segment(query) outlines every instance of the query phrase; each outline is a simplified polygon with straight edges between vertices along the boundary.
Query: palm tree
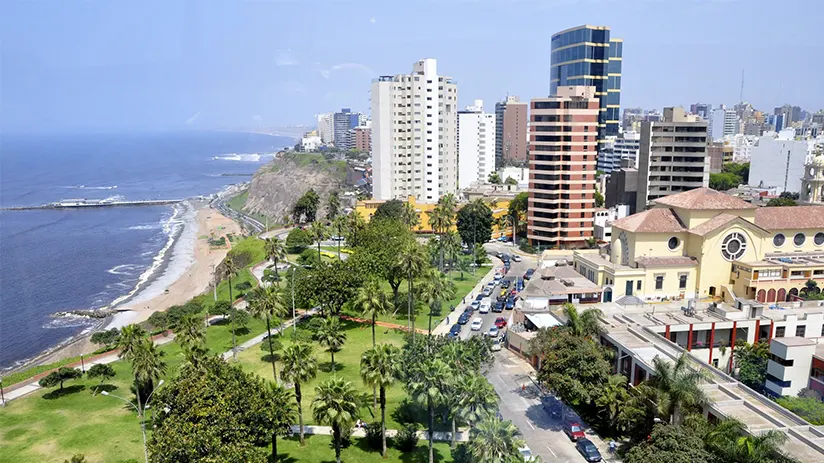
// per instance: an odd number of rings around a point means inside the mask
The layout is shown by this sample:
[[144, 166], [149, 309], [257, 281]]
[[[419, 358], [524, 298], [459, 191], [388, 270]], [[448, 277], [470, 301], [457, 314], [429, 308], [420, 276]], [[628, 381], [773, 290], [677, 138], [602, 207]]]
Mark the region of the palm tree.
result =
[[273, 261], [276, 278], [279, 285], [278, 263], [285, 258], [286, 254], [285, 244], [281, 239], [277, 237], [265, 239], [265, 249], [267, 257]]
[[166, 363], [163, 359], [165, 352], [158, 349], [156, 345], [149, 339], [143, 339], [133, 349], [130, 358], [133, 375], [135, 379], [136, 394], [138, 402], [138, 409], [143, 410], [141, 407], [141, 399], [146, 399], [154, 388], [154, 383], [166, 373], [167, 367]]
[[453, 230], [454, 231], [449, 231], [443, 235], [445, 254], [450, 264], [450, 271], [454, 269], [457, 258], [461, 248], [462, 240], [459, 233]]
[[369, 280], [360, 289], [354, 303], [355, 307], [359, 308], [364, 317], [371, 318], [372, 338], [372, 347], [376, 346], [376, 335], [375, 331], [376, 319], [378, 315], [382, 315], [388, 312], [389, 306], [384, 293], [381, 290], [378, 282], [374, 280]]
[[449, 385], [454, 375], [447, 364], [438, 358], [434, 358], [427, 361], [422, 365], [421, 374], [409, 384], [410, 393], [415, 400], [420, 404], [427, 407], [429, 419], [428, 424], [429, 462], [434, 463], [433, 441], [435, 408], [446, 402], [446, 398], [445, 393], [449, 390]]
[[707, 433], [705, 440], [707, 446], [726, 461], [741, 463], [769, 463], [789, 461], [794, 461], [782, 453], [781, 448], [789, 438], [782, 430], [771, 430], [755, 435], [747, 434], [746, 427], [734, 417], [720, 422]]
[[600, 395], [595, 402], [598, 406], [607, 411], [609, 420], [610, 426], [615, 426], [619, 413], [625, 404], [629, 399], [629, 392], [627, 388], [627, 377], [618, 374], [609, 376], [608, 382], [603, 388]]
[[358, 232], [365, 227], [365, 220], [358, 212], [354, 211], [346, 216], [347, 245], [354, 246], [358, 244], [357, 238]]
[[381, 344], [363, 353], [361, 360], [360, 372], [365, 385], [379, 388], [381, 415], [382, 455], [386, 459], [387, 448], [386, 441], [386, 422], [385, 418], [386, 406], [386, 390], [394, 384], [398, 373], [398, 369], [401, 362], [401, 357], [400, 350], [396, 347], [389, 344]]
[[280, 296], [278, 288], [271, 286], [266, 287], [258, 287], [252, 292], [252, 296], [249, 300], [248, 309], [247, 309], [252, 316], [259, 319], [265, 319], [266, 323], [270, 355], [273, 371], [273, 377], [277, 383], [278, 377], [272, 343], [271, 319], [277, 317], [284, 317], [287, 313], [287, 309]]
[[341, 462], [340, 454], [341, 450], [341, 430], [352, 425], [357, 418], [358, 408], [357, 392], [352, 385], [352, 383], [339, 378], [332, 378], [320, 383], [316, 388], [316, 395], [312, 403], [313, 417], [320, 425], [328, 425], [332, 427], [334, 444], [337, 463]]
[[338, 259], [341, 260], [341, 243], [343, 234], [346, 229], [347, 225], [347, 220], [345, 216], [338, 216], [333, 219], [332, 226], [336, 232], [337, 238], [335, 241], [337, 242], [338, 254]]
[[456, 290], [454, 283], [451, 282], [445, 274], [433, 269], [424, 276], [423, 286], [420, 290], [422, 299], [430, 306], [429, 317], [429, 324], [428, 328], [430, 337], [432, 330], [432, 323], [433, 313], [440, 310], [441, 303], [445, 300], [450, 299], [454, 296]]
[[468, 445], [470, 453], [475, 457], [476, 461], [495, 463], [512, 463], [523, 460], [518, 449], [525, 445], [523, 440], [518, 437], [520, 433], [517, 427], [509, 421], [502, 421], [495, 415], [488, 412], [471, 432], [472, 436]]
[[310, 225], [309, 232], [312, 238], [317, 242], [319, 263], [322, 261], [321, 254], [321, 242], [328, 237], [328, 230], [326, 226], [320, 221], [315, 221]]
[[601, 310], [596, 308], [588, 309], [581, 313], [579, 313], [576, 307], [570, 303], [563, 304], [563, 311], [567, 320], [566, 325], [567, 329], [575, 336], [593, 336], [603, 332], [599, 318], [602, 314]]
[[272, 402], [273, 411], [272, 434], [271, 438], [272, 448], [272, 462], [277, 462], [277, 437], [279, 434], [285, 436], [291, 434], [291, 426], [294, 421], [296, 414], [291, 402], [291, 393], [283, 387], [271, 382], [267, 382], [267, 387], [268, 399]]
[[409, 330], [412, 334], [412, 339], [414, 340], [415, 329], [413, 313], [414, 280], [417, 275], [421, 274], [427, 266], [427, 259], [421, 246], [416, 241], [410, 241], [404, 248], [399, 255], [397, 264], [406, 277], [408, 284], [408, 326]]
[[709, 399], [705, 393], [699, 386], [700, 381], [704, 379], [705, 373], [701, 370], [694, 370], [690, 368], [688, 355], [684, 353], [674, 362], [666, 361], [656, 356], [653, 360], [653, 375], [649, 381], [651, 385], [661, 392], [662, 397], [659, 407], [666, 415], [671, 423], [675, 423], [681, 412], [685, 409], [701, 406], [708, 403]]
[[119, 357], [130, 361], [135, 350], [140, 343], [147, 338], [147, 333], [141, 326], [134, 324], [130, 324], [122, 328], [120, 336], [118, 339], [117, 346], [120, 350]]
[[195, 363], [198, 358], [206, 353], [205, 345], [206, 339], [206, 332], [205, 327], [200, 318], [194, 314], [190, 314], [182, 317], [173, 328], [176, 336], [175, 340], [180, 344], [182, 349], [190, 362]]
[[234, 260], [234, 256], [230, 254], [225, 258], [224, 263], [223, 274], [224, 278], [228, 279], [231, 311], [232, 350], [233, 360], [237, 361], [235, 326], [235, 312], [236, 310], [234, 304], [232, 288], [232, 277], [238, 273], [239, 269]]
[[453, 392], [449, 398], [451, 403], [450, 410], [452, 430], [451, 448], [456, 448], [456, 419], [459, 417], [471, 424], [479, 420], [497, 405], [498, 397], [492, 385], [481, 375], [475, 372], [456, 375]]
[[439, 268], [442, 272], [444, 261], [444, 236], [446, 233], [454, 223], [454, 216], [450, 215], [449, 211], [443, 204], [438, 204], [429, 215], [429, 222], [434, 232], [438, 235], [439, 251], [440, 257], [439, 264]]
[[342, 329], [339, 318], [335, 317], [328, 317], [323, 319], [316, 333], [316, 338], [321, 345], [326, 347], [326, 351], [331, 354], [331, 365], [333, 374], [336, 370], [334, 356], [335, 353], [340, 351], [346, 339], [346, 333]]
[[302, 411], [302, 399], [301, 384], [310, 381], [316, 377], [317, 371], [317, 361], [313, 354], [311, 345], [300, 343], [288, 346], [284, 351], [281, 360], [282, 364], [281, 377], [284, 381], [294, 383], [295, 397], [297, 405], [300, 433], [300, 445], [305, 447], [303, 418]]
[[420, 217], [412, 204], [408, 202], [404, 202], [402, 211], [401, 215], [401, 219], [406, 226], [411, 230], [412, 230], [420, 224]]

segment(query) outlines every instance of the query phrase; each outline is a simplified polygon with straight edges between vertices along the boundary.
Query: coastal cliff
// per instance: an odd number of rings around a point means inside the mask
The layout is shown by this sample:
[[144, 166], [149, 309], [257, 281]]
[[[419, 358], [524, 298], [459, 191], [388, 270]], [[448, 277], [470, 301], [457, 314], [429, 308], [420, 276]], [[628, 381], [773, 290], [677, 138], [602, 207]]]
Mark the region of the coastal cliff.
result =
[[[266, 216], [276, 221], [280, 221], [291, 213], [291, 208], [298, 199], [311, 188], [316, 191], [324, 205], [330, 192], [343, 189], [346, 185], [347, 166], [345, 161], [329, 161], [322, 154], [310, 153], [282, 152], [269, 163], [261, 167], [255, 174], [249, 187], [243, 208], [245, 212]], [[325, 207], [321, 207], [318, 213], [319, 218], [325, 216]]]

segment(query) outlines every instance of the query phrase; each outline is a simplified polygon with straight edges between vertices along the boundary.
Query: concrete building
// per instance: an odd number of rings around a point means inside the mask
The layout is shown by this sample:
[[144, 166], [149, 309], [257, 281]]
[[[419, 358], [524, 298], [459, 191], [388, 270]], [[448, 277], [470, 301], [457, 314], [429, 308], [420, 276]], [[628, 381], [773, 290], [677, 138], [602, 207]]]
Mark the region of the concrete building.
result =
[[301, 138], [300, 145], [301, 151], [306, 152], [312, 152], [318, 150], [322, 144], [321, 138], [316, 131], [312, 131], [307, 133]]
[[530, 171], [528, 168], [516, 167], [505, 167], [497, 169], [500, 179], [505, 182], [509, 177], [517, 181], [519, 187], [528, 188], [529, 180], [529, 175]]
[[373, 81], [371, 91], [373, 188], [373, 198], [379, 200], [414, 197], [419, 202], [435, 203], [443, 194], [458, 193], [457, 121], [458, 87], [451, 78], [437, 74], [437, 64], [435, 59], [424, 59], [414, 63], [412, 73], [381, 77]]
[[644, 122], [642, 126], [638, 166], [639, 182], [635, 211], [643, 211], [649, 202], [677, 193], [709, 185], [709, 162], [707, 158], [707, 123], [694, 116], [686, 114], [682, 107], [664, 108], [664, 117], [662, 122]]
[[801, 187], [800, 198], [802, 202], [811, 203], [824, 204], [824, 155], [813, 156], [805, 166], [804, 174], [801, 180]]
[[490, 174], [495, 171], [495, 152], [496, 142], [495, 115], [490, 113], [483, 113], [483, 100], [475, 100], [473, 106], [469, 106], [463, 111], [458, 111], [458, 189], [465, 189], [475, 182], [483, 183], [487, 181]]
[[629, 160], [631, 167], [636, 167], [638, 155], [640, 148], [640, 132], [629, 131], [624, 133], [608, 143], [599, 152], [599, 157], [598, 170], [609, 173], [621, 168], [622, 161]]
[[611, 223], [630, 215], [630, 207], [626, 204], [620, 204], [607, 209], [600, 209], [595, 211], [594, 226], [594, 237], [598, 240], [607, 242], [611, 241]]
[[518, 96], [507, 96], [504, 101], [496, 103], [495, 108], [495, 152], [496, 168], [509, 164], [524, 164], [527, 160], [528, 124], [528, 103], [519, 101]]
[[334, 113], [325, 113], [317, 116], [317, 130], [323, 144], [334, 143]]
[[806, 326], [798, 326], [796, 336], [784, 337], [777, 336], [770, 343], [770, 357], [768, 361], [765, 388], [770, 394], [777, 397], [797, 395], [800, 390], [809, 386], [813, 356], [816, 352], [817, 342], [802, 336], [806, 330]]
[[630, 161], [626, 159], [623, 163], [621, 168], [611, 173], [608, 178], [605, 190], [605, 207], [610, 208], [620, 204], [628, 204], [630, 208], [629, 214], [636, 213], [635, 209], [637, 202], [639, 179], [639, 173], [637, 169], [630, 166]]
[[734, 150], [732, 146], [723, 142], [715, 142], [707, 146], [707, 156], [709, 160], [709, 173], [720, 173], [724, 164], [733, 161]]
[[712, 104], [696, 103], [691, 105], [690, 106], [690, 113], [699, 116], [703, 119], [708, 120], [711, 114], [712, 110]]
[[354, 133], [354, 142], [350, 149], [353, 148], [361, 152], [371, 152], [371, 128], [369, 127], [362, 126], [352, 129]]
[[595, 173], [596, 164], [599, 106], [594, 87], [571, 86], [556, 88], [556, 94], [547, 98], [533, 99], [530, 105], [530, 180], [529, 187], [528, 238], [534, 246], [568, 248], [583, 247], [591, 236], [594, 213]]
[[723, 106], [712, 111], [708, 133], [709, 137], [714, 140], [720, 139], [726, 136], [731, 136], [738, 133], [738, 118], [734, 109], [726, 109]]
[[599, 101], [598, 134], [600, 140], [604, 140], [606, 136], [615, 136], [619, 135], [620, 115], [620, 104], [623, 40], [611, 37], [609, 27], [601, 26], [582, 25], [556, 33], [551, 37], [550, 95], [555, 95], [559, 88], [566, 86], [595, 86], [595, 96]]
[[782, 131], [783, 135], [772, 135], [760, 137], [752, 149], [749, 182], [751, 186], [768, 187], [777, 186], [782, 191], [801, 192], [801, 179], [804, 174], [804, 167], [811, 156], [814, 146], [814, 142], [807, 140], [798, 140], [786, 139], [787, 131]]

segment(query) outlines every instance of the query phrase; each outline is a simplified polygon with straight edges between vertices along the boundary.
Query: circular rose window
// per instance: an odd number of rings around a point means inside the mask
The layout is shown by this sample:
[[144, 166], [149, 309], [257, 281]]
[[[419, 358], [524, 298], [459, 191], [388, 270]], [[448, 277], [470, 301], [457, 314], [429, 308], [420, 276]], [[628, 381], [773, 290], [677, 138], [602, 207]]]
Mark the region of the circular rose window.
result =
[[740, 233], [731, 233], [724, 238], [721, 248], [722, 256], [728, 261], [739, 260], [745, 253], [747, 244], [745, 236]]
[[806, 237], [803, 233], [798, 233], [794, 236], [793, 241], [795, 246], [801, 246], [805, 243]]
[[815, 234], [814, 238], [814, 242], [817, 246], [821, 246], [824, 242], [824, 232], [819, 232]]
[[668, 248], [671, 250], [676, 250], [680, 244], [680, 240], [676, 237], [671, 237], [668, 241]]
[[780, 233], [774, 236], [773, 241], [775, 247], [782, 247], [785, 242], [785, 235], [784, 235]]

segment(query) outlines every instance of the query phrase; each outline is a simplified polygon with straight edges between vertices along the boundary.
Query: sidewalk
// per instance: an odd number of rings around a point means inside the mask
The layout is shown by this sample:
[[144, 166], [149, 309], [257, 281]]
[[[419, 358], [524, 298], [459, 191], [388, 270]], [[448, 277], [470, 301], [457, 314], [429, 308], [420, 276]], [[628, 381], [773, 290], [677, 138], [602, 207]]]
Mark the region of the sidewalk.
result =
[[[326, 426], [304, 425], [304, 434], [309, 435], [332, 435], [332, 427]], [[433, 433], [433, 441], [451, 441], [451, 432], [439, 432], [437, 431]], [[467, 428], [466, 430], [456, 431], [456, 442], [465, 442], [469, 441], [469, 432]], [[357, 437], [365, 437], [367, 432], [363, 429], [359, 429], [353, 428], [352, 436]], [[428, 431], [417, 431], [418, 437], [423, 440], [428, 440]], [[398, 430], [392, 429], [387, 429], [386, 432], [387, 437], [394, 437], [398, 432]], [[297, 435], [299, 432], [299, 425], [292, 425], [292, 432]], [[379, 425], [381, 421], [376, 421], [371, 424]]]
[[494, 279], [495, 271], [497, 267], [494, 264], [487, 273], [472, 289], [469, 294], [466, 295], [465, 300], [457, 305], [452, 312], [450, 312], [444, 320], [433, 329], [432, 334], [435, 335], [446, 335], [449, 331], [452, 325], [457, 322], [458, 318], [463, 312], [466, 305], [470, 304], [475, 297], [486, 285], [490, 281]]

